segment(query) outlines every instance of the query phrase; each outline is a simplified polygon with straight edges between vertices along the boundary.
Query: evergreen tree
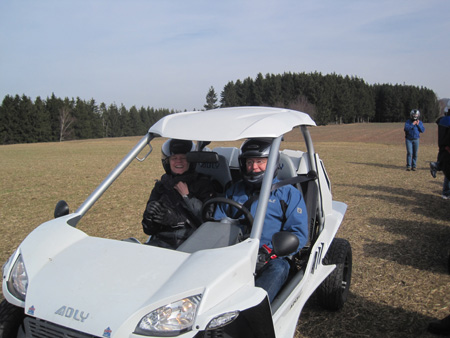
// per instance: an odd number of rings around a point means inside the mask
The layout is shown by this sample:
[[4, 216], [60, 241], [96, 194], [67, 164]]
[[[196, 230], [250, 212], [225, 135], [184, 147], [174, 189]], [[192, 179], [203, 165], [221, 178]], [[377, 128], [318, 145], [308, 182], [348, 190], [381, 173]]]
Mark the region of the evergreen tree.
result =
[[140, 129], [139, 131], [139, 135], [143, 135], [147, 132], [151, 125], [150, 120], [149, 114], [148, 113], [148, 109], [146, 109], [143, 107], [142, 106], [139, 110], [139, 115], [141, 123]]
[[208, 110], [214, 109], [219, 107], [219, 105], [217, 105], [217, 95], [215, 91], [213, 86], [211, 86], [206, 96], [206, 103], [204, 106], [205, 109]]
[[268, 105], [272, 107], [278, 106], [279, 107], [284, 105], [283, 98], [281, 92], [281, 76], [271, 74], [267, 74], [265, 80], [264, 93], [265, 91], [265, 100]]
[[77, 139], [86, 139], [93, 138], [93, 131], [92, 129], [93, 125], [91, 117], [91, 113], [90, 111], [91, 107], [84, 101], [77, 97], [74, 107], [72, 111], [72, 116], [76, 122], [73, 127], [74, 131], [74, 137]]
[[21, 126], [16, 119], [17, 113], [18, 103], [19, 97], [16, 95], [15, 99], [11, 96], [7, 95], [3, 100], [0, 109], [0, 140], [1, 144], [10, 144], [17, 143], [17, 140], [15, 138], [15, 131]]
[[56, 98], [53, 92], [51, 97], [46, 99], [45, 103], [45, 107], [48, 112], [50, 118], [51, 130], [51, 138], [47, 141], [59, 141], [60, 137], [60, 125], [59, 118], [60, 112], [63, 107], [63, 102], [60, 98]]
[[264, 89], [264, 78], [262, 74], [263, 73], [258, 73], [258, 74], [254, 82], [253, 88], [253, 92], [252, 96], [253, 100], [252, 105], [257, 106], [261, 106], [265, 105], [265, 101], [264, 96], [265, 98]]
[[231, 107], [238, 106], [239, 104], [239, 100], [236, 92], [236, 88], [235, 83], [231, 81], [226, 84], [221, 94], [221, 107]]
[[139, 133], [141, 121], [140, 118], [138, 111], [135, 106], [132, 106], [129, 111], [128, 114], [127, 129], [127, 133], [124, 132], [124, 136], [129, 136], [144, 135]]
[[119, 109], [115, 103], [112, 103], [108, 108], [106, 112], [106, 119], [108, 134], [107, 132], [106, 137], [117, 137], [121, 136], [121, 125]]
[[101, 114], [99, 108], [96, 103], [94, 99], [92, 99], [87, 103], [91, 124], [92, 138], [99, 138], [103, 137], [103, 133]]
[[296, 100], [298, 96], [295, 89], [294, 83], [293, 74], [289, 73], [284, 73], [281, 77], [281, 94], [283, 102], [283, 106], [286, 107], [292, 102]]
[[107, 122], [109, 126], [107, 137], [117, 137], [122, 136], [121, 129], [121, 117], [119, 111], [119, 110], [116, 105], [117, 104], [112, 104], [108, 107], [107, 114]]
[[51, 139], [52, 132], [51, 129], [51, 121], [49, 112], [45, 106], [45, 102], [38, 96], [34, 102], [35, 108], [35, 119], [33, 124], [35, 140], [38, 142], [46, 142]]
[[17, 138], [17, 143], [27, 143], [36, 142], [34, 138], [34, 133], [33, 122], [35, 115], [35, 109], [34, 105], [32, 101], [29, 97], [23, 95], [19, 100], [19, 104], [17, 112], [18, 112], [17, 119], [21, 126], [15, 133]]

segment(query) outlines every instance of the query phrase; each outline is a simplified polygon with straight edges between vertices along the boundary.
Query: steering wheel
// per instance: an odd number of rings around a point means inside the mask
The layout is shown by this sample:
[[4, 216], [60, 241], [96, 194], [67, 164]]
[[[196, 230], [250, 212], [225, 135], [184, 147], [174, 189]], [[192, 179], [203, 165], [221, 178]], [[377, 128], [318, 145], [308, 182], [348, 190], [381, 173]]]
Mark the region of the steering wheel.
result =
[[206, 213], [207, 209], [208, 206], [214, 203], [218, 203], [225, 204], [229, 205], [230, 207], [234, 207], [244, 215], [246, 220], [249, 222], [250, 226], [253, 224], [253, 217], [248, 208], [241, 204], [231, 199], [223, 197], [216, 197], [211, 199], [210, 199], [205, 202], [202, 207], [202, 211], [201, 215], [203, 220], [215, 220], [211, 217], [206, 217]]

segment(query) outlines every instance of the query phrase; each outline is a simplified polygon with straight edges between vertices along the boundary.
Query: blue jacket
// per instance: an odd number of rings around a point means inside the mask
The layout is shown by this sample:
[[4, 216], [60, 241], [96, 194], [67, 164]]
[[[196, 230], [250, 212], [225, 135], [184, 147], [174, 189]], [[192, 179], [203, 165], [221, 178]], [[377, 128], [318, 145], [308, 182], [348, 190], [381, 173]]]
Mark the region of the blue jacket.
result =
[[409, 119], [405, 122], [404, 130], [405, 132], [405, 138], [411, 140], [420, 138], [420, 133], [423, 133], [425, 130], [422, 121], [419, 120], [419, 124], [417, 125], [413, 125], [413, 120]]
[[[294, 233], [298, 238], [300, 243], [297, 251], [301, 249], [306, 244], [308, 237], [308, 219], [306, 206], [301, 192], [291, 185], [285, 185], [271, 192], [268, 205], [262, 233], [261, 237], [260, 246], [265, 244], [272, 248], [271, 241], [273, 234], [282, 230]], [[249, 199], [249, 193], [248, 188], [243, 181], [239, 181], [226, 191], [226, 197], [243, 204]], [[228, 205], [218, 205], [213, 218], [219, 220], [227, 216], [226, 212], [229, 207]], [[254, 217], [258, 203], [257, 198], [252, 204], [250, 208], [250, 212]], [[285, 202], [287, 207], [284, 213], [281, 200]], [[236, 209], [232, 207], [232, 215], [236, 214]], [[273, 183], [279, 182], [278, 178], [274, 178]], [[286, 220], [283, 225], [284, 218]]]
[[449, 127], [450, 125], [450, 116], [446, 116], [448, 115], [444, 116], [438, 119], [438, 125], [446, 127]]

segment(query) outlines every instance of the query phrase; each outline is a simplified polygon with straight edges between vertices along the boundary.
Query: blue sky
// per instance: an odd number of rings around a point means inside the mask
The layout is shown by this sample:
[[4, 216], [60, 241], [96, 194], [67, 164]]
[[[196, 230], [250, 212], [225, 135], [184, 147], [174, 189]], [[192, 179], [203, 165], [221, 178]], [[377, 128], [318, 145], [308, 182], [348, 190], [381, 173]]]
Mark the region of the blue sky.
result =
[[403, 84], [426, 87], [435, 91], [439, 98], [450, 97], [450, 0], [229, 0], [225, 1], [197, 0], [0, 0], [0, 100], [6, 95], [24, 94], [34, 99], [39, 96], [44, 99], [54, 93], [58, 97], [80, 98], [84, 100], [95, 99], [97, 103], [118, 104], [181, 110], [202, 109], [208, 89], [213, 86], [219, 95], [226, 83], [249, 77], [254, 79], [258, 73], [273, 74], [309, 72], [333, 73], [360, 77], [370, 84], [379, 83]]

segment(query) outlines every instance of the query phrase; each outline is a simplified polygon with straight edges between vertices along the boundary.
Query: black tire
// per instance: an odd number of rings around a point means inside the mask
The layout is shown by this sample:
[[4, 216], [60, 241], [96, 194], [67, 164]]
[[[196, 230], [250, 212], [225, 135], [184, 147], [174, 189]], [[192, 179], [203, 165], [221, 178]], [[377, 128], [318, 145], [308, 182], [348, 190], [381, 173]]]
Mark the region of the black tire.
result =
[[0, 338], [16, 338], [18, 330], [22, 323], [25, 316], [23, 308], [15, 306], [9, 303], [4, 299], [0, 304]]
[[450, 275], [450, 255], [449, 253], [448, 260], [448, 271]]
[[330, 247], [323, 261], [324, 265], [336, 264], [336, 268], [333, 271], [322, 283], [317, 290], [317, 298], [321, 306], [330, 311], [336, 311], [341, 309], [344, 305], [348, 296], [351, 282], [352, 266], [352, 252], [350, 243], [347, 240], [339, 238], [335, 238], [332, 242]]

